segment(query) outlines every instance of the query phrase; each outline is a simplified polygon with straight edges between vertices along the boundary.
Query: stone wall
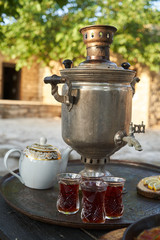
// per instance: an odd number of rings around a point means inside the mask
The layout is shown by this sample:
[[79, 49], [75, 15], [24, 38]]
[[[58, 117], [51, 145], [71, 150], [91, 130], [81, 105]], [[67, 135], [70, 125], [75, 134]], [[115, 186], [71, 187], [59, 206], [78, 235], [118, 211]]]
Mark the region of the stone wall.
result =
[[61, 115], [61, 108], [62, 107], [49, 104], [44, 104], [41, 102], [16, 101], [8, 100], [0, 100], [0, 118], [47, 118], [60, 117]]
[[[142, 66], [139, 64], [136, 65], [130, 67], [130, 69], [136, 71], [136, 76], [140, 78], [140, 82], [136, 84], [135, 89], [135, 93], [132, 99], [132, 122], [135, 124], [141, 124], [142, 120], [143, 121], [147, 128], [148, 127], [150, 126], [148, 115], [149, 103], [150, 79], [150, 77], [149, 72], [150, 74], [149, 68], [145, 67], [147, 66]], [[111, 61], [116, 62], [118, 66], [121, 66], [121, 63], [126, 62], [126, 60], [122, 58], [122, 56], [115, 54], [112, 53], [111, 56]]]
[[150, 127], [160, 127], [160, 73], [158, 74], [157, 74], [154, 72], [150, 72], [150, 87], [149, 104], [149, 114], [148, 112]]
[[[42, 100], [44, 103], [49, 104], [59, 105], [60, 106], [61, 104], [55, 100], [51, 93], [51, 85], [49, 84], [44, 84], [44, 83], [43, 79], [47, 76], [51, 76], [51, 75], [55, 74], [59, 76], [60, 76], [60, 71], [63, 67], [59, 62], [51, 61], [50, 65], [53, 66], [52, 71], [51, 70], [49, 67], [44, 67], [39, 69], [39, 76], [41, 84], [41, 88]], [[62, 85], [60, 84], [58, 84], [58, 92], [61, 94]]]
[[[41, 87], [42, 89], [42, 82], [39, 76], [39, 64], [33, 64], [30, 68], [24, 67], [21, 69], [20, 84], [20, 91], [19, 96], [20, 94], [20, 100], [27, 101], [41, 101], [42, 99], [42, 95], [40, 89]], [[15, 64], [15, 61], [11, 60], [9, 60], [4, 56], [1, 53], [0, 56], [0, 99], [2, 99], [3, 95], [2, 93], [3, 89], [2, 90], [3, 86], [3, 64]]]
[[[44, 84], [43, 80], [45, 76], [50, 76], [53, 74], [61, 75], [60, 74], [59, 70], [63, 68], [63, 67], [60, 63], [52, 61], [53, 68], [52, 71], [46, 67], [42, 68], [37, 64], [35, 64], [30, 68], [25, 67], [21, 69], [20, 97], [20, 101], [16, 101], [0, 100], [0, 118], [30, 117], [49, 117], [60, 116], [61, 108], [61, 104], [55, 100], [51, 93], [51, 88], [50, 84]], [[138, 76], [141, 80], [136, 86], [136, 92], [133, 98], [132, 103], [132, 120], [134, 124], [140, 124], [143, 120], [146, 127], [155, 127], [160, 126], [160, 73], [151, 72], [148, 67], [137, 64], [136, 66], [131, 66], [130, 70], [131, 69], [136, 70]], [[12, 60], [8, 61], [3, 55], [0, 54], [0, 99], [2, 99], [2, 80], [3, 74], [2, 69], [3, 63], [16, 63]], [[116, 62], [119, 67], [125, 60], [119, 55], [111, 53], [111, 61]], [[61, 87], [59, 84], [59, 92], [61, 95]]]
[[39, 65], [37, 64], [33, 64], [32, 67], [28, 68], [27, 67], [23, 67], [21, 71], [21, 75], [20, 92], [20, 100], [29, 101], [33, 101], [42, 100], [42, 97], [40, 89], [41, 87], [41, 82], [39, 76]]
[[51, 88], [50, 84], [45, 85], [43, 80], [45, 76], [50, 76], [54, 73], [59, 75], [59, 69], [63, 68], [59, 63], [53, 62], [53, 72], [51, 72], [49, 68], [45, 67], [45, 68], [40, 67], [39, 64], [34, 64], [30, 67], [22, 67], [20, 74], [20, 91], [19, 89], [20, 100], [7, 100], [3, 99], [3, 64], [7, 64], [14, 66], [15, 62], [14, 60], [9, 60], [4, 56], [0, 53], [0, 118], [30, 118], [34, 117], [38, 118], [52, 118], [57, 116], [61, 116], [61, 104], [57, 102], [51, 94]]
[[149, 68], [145, 67], [147, 66], [142, 66], [138, 64], [135, 67], [136, 72], [136, 76], [140, 78], [140, 82], [137, 83], [135, 87], [135, 95], [133, 96], [132, 103], [132, 120], [134, 124], [141, 124], [142, 120], [147, 128], [150, 127], [149, 116], [148, 117], [149, 109], [149, 101], [150, 85], [150, 81]]

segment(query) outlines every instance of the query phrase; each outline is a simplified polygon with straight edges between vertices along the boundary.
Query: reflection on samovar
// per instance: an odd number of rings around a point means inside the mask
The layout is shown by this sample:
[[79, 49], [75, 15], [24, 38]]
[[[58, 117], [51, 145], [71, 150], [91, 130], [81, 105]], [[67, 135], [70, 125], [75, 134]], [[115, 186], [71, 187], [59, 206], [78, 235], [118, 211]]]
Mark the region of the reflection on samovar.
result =
[[[78, 152], [82, 157], [82, 161], [85, 165], [85, 169], [82, 171], [88, 171], [105, 172], [106, 176], [108, 173], [106, 167], [110, 156], [117, 151], [127, 143], [130, 146], [134, 146], [136, 150], [141, 151], [142, 149], [140, 143], [134, 138], [134, 133], [143, 132], [145, 131], [145, 127], [143, 124], [139, 125], [133, 125], [131, 121], [132, 97], [135, 91], [135, 84], [139, 81], [139, 77], [135, 77], [136, 72], [129, 69], [130, 65], [129, 63], [122, 63], [121, 67], [117, 67], [117, 65], [109, 60], [109, 47], [113, 40], [113, 36], [117, 29], [113, 26], [101, 25], [86, 26], [79, 31], [83, 34], [83, 39], [87, 49], [87, 56], [86, 61], [82, 62], [78, 67], [71, 68], [72, 62], [71, 60], [64, 60], [65, 69], [60, 71], [61, 76], [54, 75], [50, 77], [46, 77], [44, 80], [45, 83], [50, 83], [52, 87], [52, 94], [56, 100], [62, 103], [62, 136], [65, 142]], [[59, 95], [58, 90], [58, 84], [63, 83], [62, 95]]]

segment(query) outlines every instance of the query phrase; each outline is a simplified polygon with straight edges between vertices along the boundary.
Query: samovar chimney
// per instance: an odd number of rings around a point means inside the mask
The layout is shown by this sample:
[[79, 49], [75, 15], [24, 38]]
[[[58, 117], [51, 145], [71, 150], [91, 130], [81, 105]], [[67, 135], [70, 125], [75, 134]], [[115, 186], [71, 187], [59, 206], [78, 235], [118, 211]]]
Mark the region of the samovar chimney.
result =
[[80, 28], [80, 32], [83, 36], [83, 40], [86, 45], [87, 53], [87, 62], [85, 61], [84, 63], [90, 62], [91, 63], [96, 63], [97, 61], [102, 62], [108, 62], [109, 60], [109, 51], [110, 45], [113, 41], [113, 37], [114, 33], [118, 30], [114, 27], [105, 25], [96, 25], [94, 26], [88, 26], [81, 29]]

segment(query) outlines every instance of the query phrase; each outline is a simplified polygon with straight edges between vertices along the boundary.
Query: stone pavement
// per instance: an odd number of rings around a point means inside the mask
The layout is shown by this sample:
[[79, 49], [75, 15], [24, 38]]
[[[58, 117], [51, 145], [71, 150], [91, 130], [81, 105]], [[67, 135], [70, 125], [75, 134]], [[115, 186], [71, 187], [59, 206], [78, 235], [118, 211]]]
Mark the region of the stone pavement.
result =
[[[3, 164], [3, 159], [4, 155], [9, 149], [14, 148], [24, 149], [27, 145], [31, 145], [32, 143], [39, 142], [40, 137], [43, 136], [48, 139], [48, 143], [53, 145], [58, 148], [63, 152], [67, 145], [64, 142], [61, 135], [61, 118], [48, 119], [36, 118], [19, 118], [15, 119], [0, 119], [0, 175], [6, 174], [7, 172]], [[160, 167], [160, 128], [158, 129], [147, 129], [145, 134], [135, 134], [136, 139], [142, 144], [143, 151], [139, 152], [133, 148], [126, 146], [121, 149], [112, 156], [112, 159], [128, 160], [154, 164]], [[15, 170], [18, 166], [18, 156], [16, 153], [10, 160], [10, 167]], [[74, 151], [71, 154], [70, 159], [79, 159], [80, 155]]]

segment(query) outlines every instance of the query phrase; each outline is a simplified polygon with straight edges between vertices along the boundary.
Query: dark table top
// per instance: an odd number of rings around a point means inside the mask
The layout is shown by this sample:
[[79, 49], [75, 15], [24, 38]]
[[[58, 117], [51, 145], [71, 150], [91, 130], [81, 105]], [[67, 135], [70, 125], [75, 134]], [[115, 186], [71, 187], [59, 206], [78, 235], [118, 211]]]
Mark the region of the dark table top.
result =
[[[103, 235], [112, 230], [107, 229], [101, 230], [96, 229], [92, 229], [74, 228], [57, 225], [46, 223], [41, 222], [30, 218], [28, 216], [21, 213], [14, 208], [10, 207], [0, 193], [0, 240], [63, 240], [68, 240], [72, 239], [81, 240], [85, 239], [86, 240], [99, 239]], [[160, 170], [155, 167], [145, 166], [146, 165], [139, 167], [134, 164], [130, 167], [125, 167], [117, 165], [113, 166], [113, 165], [110, 166], [114, 176], [117, 171], [123, 172], [127, 179], [128, 185], [127, 190], [128, 188], [128, 196], [132, 196], [132, 192], [136, 196], [136, 190], [135, 192], [137, 182], [143, 177], [150, 175], [160, 174]], [[143, 214], [149, 215], [153, 213], [151, 212], [157, 211], [157, 204], [159, 204], [159, 201], [151, 202], [150, 200], [143, 197], [135, 196], [137, 199], [138, 206], [135, 206], [139, 214], [138, 216], [136, 212], [136, 218], [141, 218]], [[128, 202], [127, 200], [126, 213], [128, 215], [127, 211], [131, 211], [133, 216], [135, 211], [129, 208]], [[141, 209], [145, 207], [146, 205], [147, 211], [141, 211], [145, 209]], [[75, 166], [75, 170], [79, 171], [79, 167], [77, 164], [77, 170]], [[130, 184], [134, 186], [130, 189]]]
[[1, 195], [0, 196], [0, 239], [3, 240], [63, 240], [68, 240], [72, 239], [81, 240], [85, 239], [86, 240], [98, 239], [99, 237], [107, 232], [107, 230], [91, 230], [71, 228], [43, 223], [32, 219], [24, 215], [23, 215], [12, 208], [5, 202]]

